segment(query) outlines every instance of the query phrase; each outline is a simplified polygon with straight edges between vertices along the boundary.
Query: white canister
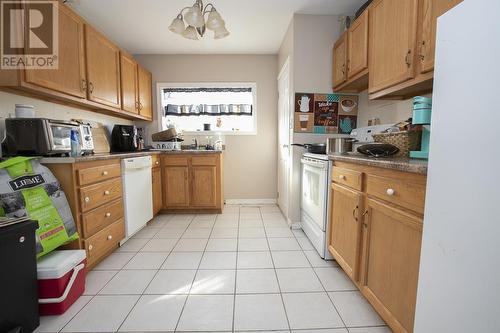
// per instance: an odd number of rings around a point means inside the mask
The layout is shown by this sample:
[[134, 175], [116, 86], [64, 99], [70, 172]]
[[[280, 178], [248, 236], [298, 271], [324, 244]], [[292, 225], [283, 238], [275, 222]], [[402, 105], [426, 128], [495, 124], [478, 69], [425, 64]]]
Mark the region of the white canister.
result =
[[33, 105], [17, 104], [15, 106], [15, 114], [16, 118], [35, 118], [35, 114], [34, 107]]

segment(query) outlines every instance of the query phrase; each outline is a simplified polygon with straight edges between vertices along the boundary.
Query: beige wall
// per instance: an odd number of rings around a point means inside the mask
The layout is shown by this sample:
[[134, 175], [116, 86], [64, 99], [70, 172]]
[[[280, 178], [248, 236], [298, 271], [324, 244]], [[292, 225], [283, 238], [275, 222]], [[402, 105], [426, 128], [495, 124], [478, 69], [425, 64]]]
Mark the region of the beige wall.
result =
[[[278, 57], [274, 55], [136, 55], [136, 60], [152, 72], [155, 91], [155, 121], [158, 117], [156, 107], [156, 82], [163, 82], [179, 83], [184, 82], [257, 82], [257, 123], [258, 134], [245, 136], [225, 136], [226, 150], [224, 154], [224, 194], [226, 199], [276, 199], [277, 193], [276, 177], [277, 170], [277, 91]], [[157, 131], [158, 124], [156, 120], [149, 128], [149, 133]]]

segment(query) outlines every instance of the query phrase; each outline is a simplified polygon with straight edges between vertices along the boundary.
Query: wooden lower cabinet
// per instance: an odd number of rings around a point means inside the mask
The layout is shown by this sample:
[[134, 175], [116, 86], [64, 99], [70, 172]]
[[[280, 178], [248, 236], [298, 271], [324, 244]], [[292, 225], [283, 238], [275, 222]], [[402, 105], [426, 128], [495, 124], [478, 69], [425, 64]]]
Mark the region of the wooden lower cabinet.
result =
[[163, 168], [163, 175], [162, 173], [163, 180], [164, 196], [163, 200], [165, 209], [183, 207], [187, 207], [189, 204], [189, 179], [188, 181], [189, 168], [186, 166], [167, 166]]
[[191, 191], [191, 205], [195, 207], [207, 207], [212, 208], [217, 206], [217, 170], [216, 166], [192, 166], [191, 171], [191, 182], [192, 186]]
[[[423, 210], [425, 199], [425, 188], [426, 176], [346, 163], [334, 162], [332, 175], [345, 174], [360, 174], [361, 183], [354, 182], [361, 190], [350, 188], [344, 179], [332, 177], [329, 247], [329, 251], [379, 314], [396, 333], [413, 333], [423, 222]], [[409, 191], [410, 188], [419, 190]]]
[[159, 167], [154, 167], [153, 165], [152, 172], [152, 180], [153, 202], [153, 215], [157, 215], [162, 209], [163, 204], [162, 197], [162, 185], [161, 168]]

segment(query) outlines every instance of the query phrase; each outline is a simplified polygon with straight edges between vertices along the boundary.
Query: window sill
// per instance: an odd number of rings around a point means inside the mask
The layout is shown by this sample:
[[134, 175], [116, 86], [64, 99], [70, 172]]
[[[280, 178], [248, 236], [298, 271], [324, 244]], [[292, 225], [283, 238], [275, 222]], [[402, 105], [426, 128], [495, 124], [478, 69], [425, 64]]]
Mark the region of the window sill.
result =
[[194, 131], [182, 131], [183, 136], [184, 135], [193, 136], [205, 136], [209, 135], [216, 136], [214, 135], [230, 136], [257, 135], [257, 131], [245, 132], [247, 131]]

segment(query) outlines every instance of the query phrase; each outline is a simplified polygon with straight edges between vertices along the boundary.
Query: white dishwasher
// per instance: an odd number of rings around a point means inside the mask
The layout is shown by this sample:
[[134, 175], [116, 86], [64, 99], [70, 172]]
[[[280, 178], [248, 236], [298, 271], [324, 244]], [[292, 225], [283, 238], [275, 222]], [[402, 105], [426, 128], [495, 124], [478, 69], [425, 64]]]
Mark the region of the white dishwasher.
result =
[[136, 233], [145, 226], [147, 222], [153, 218], [152, 177], [152, 160], [151, 156], [138, 157], [122, 159], [122, 169], [123, 191], [125, 218], [125, 226], [126, 236], [125, 241]]

